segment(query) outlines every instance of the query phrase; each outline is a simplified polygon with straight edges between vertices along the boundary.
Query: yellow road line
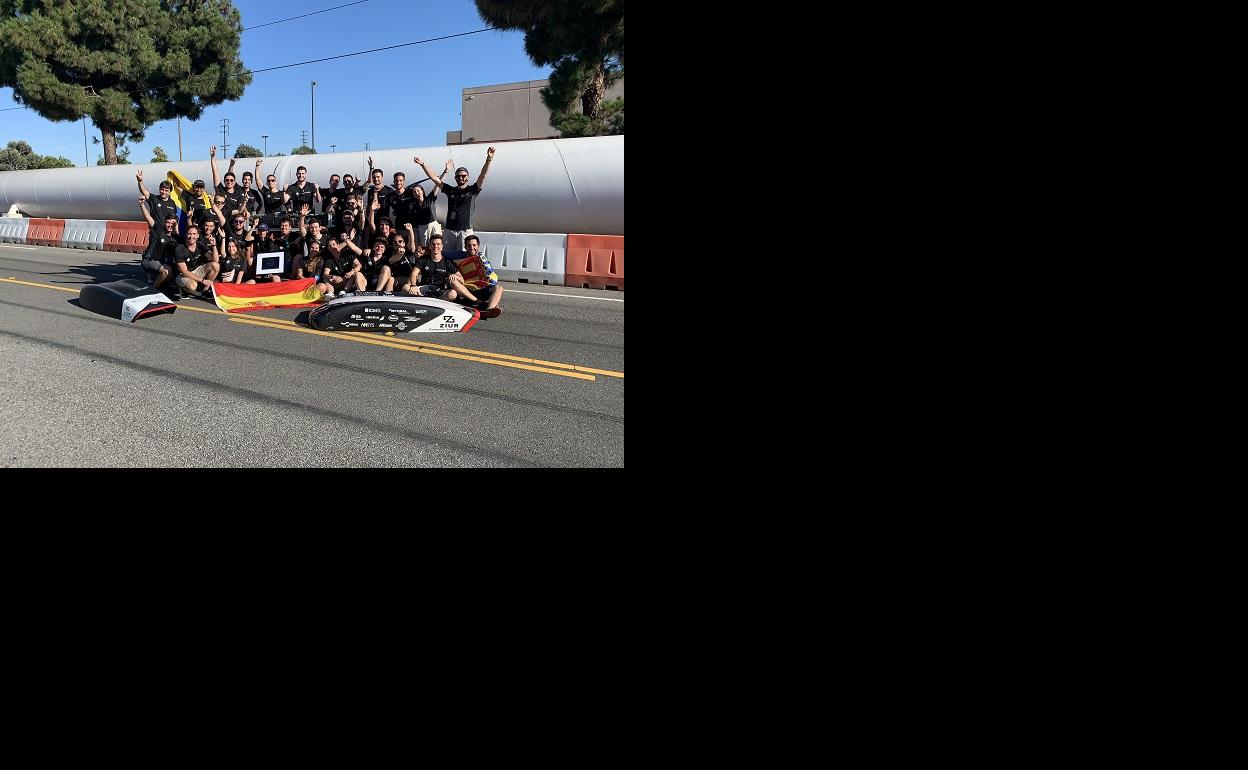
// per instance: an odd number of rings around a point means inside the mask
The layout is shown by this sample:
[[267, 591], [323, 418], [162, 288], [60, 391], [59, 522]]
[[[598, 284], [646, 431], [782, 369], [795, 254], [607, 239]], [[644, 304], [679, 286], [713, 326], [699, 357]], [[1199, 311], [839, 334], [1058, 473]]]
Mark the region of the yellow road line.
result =
[[231, 315], [230, 321], [286, 331], [293, 331], [352, 341], [438, 356], [521, 369], [543, 373], [592, 381], [596, 380], [595, 376], [577, 372], [549, 369], [504, 361], [433, 350], [427, 350], [406, 345], [401, 345], [386, 339], [374, 339], [366, 337], [349, 336], [342, 333], [320, 331], [296, 325], [281, 325], [250, 318], [243, 318]]
[[[625, 378], [623, 372], [598, 369], [576, 365], [530, 358], [428, 342], [411, 336], [396, 336], [388, 341], [458, 353], [466, 353], [547, 367], [567, 369], [581, 372], [621, 378]], [[265, 320], [301, 328], [300, 324], [290, 320], [265, 317]], [[368, 338], [376, 333], [362, 332], [341, 332], [352, 337]]]
[[4, 282], [47, 288], [79, 294], [79, 289], [72, 289], [44, 284], [30, 282], [18, 280], [14, 278], [5, 278], [0, 280]]
[[[305, 327], [291, 320], [261, 316], [245, 318], [216, 309], [211, 310], [179, 304], [179, 309], [210, 314], [227, 316], [230, 320], [273, 328], [288, 328], [302, 332], [442, 356], [594, 381], [594, 374], [619, 378], [624, 378], [624, 372], [598, 369], [563, 363], [445, 345], [406, 338], [372, 339], [369, 332], [326, 332]], [[53, 289], [78, 294], [79, 290], [20, 280], [13, 277], [0, 279], [4, 282]], [[563, 368], [570, 371], [556, 371]]]

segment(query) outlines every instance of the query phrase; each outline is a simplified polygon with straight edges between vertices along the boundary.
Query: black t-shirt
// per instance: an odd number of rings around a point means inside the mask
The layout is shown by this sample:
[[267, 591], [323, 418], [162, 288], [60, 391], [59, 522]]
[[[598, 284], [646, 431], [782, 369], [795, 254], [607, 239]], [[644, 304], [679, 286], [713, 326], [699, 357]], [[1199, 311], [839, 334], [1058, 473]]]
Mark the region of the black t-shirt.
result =
[[375, 275], [388, 260], [388, 256], [384, 254], [380, 257], [375, 257], [371, 249], [358, 259], [361, 263], [363, 272], [367, 275]]
[[444, 256], [441, 260], [435, 261], [429, 257], [424, 257], [416, 261], [416, 266], [421, 272], [419, 285], [432, 285], [443, 288], [447, 287], [449, 275], [454, 272], [458, 272], [457, 266], [449, 259]]
[[[362, 249], [364, 248], [364, 234], [362, 229], [357, 226], [354, 229], [354, 235], [350, 239], [354, 244]], [[331, 229], [330, 234], [336, 236], [346, 233], [346, 229], [342, 227], [338, 227]]]
[[156, 223], [156, 226], [163, 230], [163, 224], [164, 220], [168, 214], [173, 214], [176, 218], [179, 212], [177, 205], [171, 198], [167, 201], [161, 201], [158, 195], [154, 193], [149, 193], [148, 199], [149, 211]]
[[417, 261], [413, 252], [406, 251], [395, 261], [390, 262], [392, 273], [395, 277], [402, 278], [406, 278], [411, 275], [412, 269], [416, 264]]
[[225, 274], [243, 269], [246, 263], [245, 256], [245, 252], [240, 251], [232, 258], [227, 255], [222, 256], [220, 262], [220, 273]]
[[449, 184], [443, 185], [442, 190], [448, 201], [448, 211], [445, 229], [458, 231], [472, 229], [471, 220], [475, 196], [480, 195], [480, 187], [475, 183], [463, 189]]
[[343, 187], [341, 186], [335, 188], [319, 188], [322, 200], [322, 214], [330, 210], [330, 198], [337, 198], [337, 203], [333, 205], [335, 209], [344, 202], [347, 194]]
[[264, 211], [264, 202], [262, 196], [256, 189], [253, 188], [248, 191], [245, 202], [245, 206], [249, 217], [254, 214]]
[[329, 267], [331, 275], [340, 276], [344, 275], [353, 268], [353, 263], [356, 258], [354, 254], [349, 249], [345, 249], [337, 258], [327, 252], [325, 261], [322, 267]]
[[211, 261], [211, 252], [207, 248], [205, 244], [197, 243], [193, 252], [187, 245], [178, 244], [174, 250], [174, 255], [175, 265], [179, 262], [185, 262], [188, 270], [193, 270], [201, 265]]
[[390, 209], [394, 200], [395, 192], [391, 187], [383, 185], [379, 191], [369, 184], [363, 204], [366, 217], [371, 208], [372, 203], [375, 197], [381, 204], [381, 208], [375, 213], [375, 221], [379, 226], [381, 217], [391, 217], [391, 221], [393, 222], [392, 214]]
[[[232, 240], [238, 245], [240, 254], [246, 256], [248, 250], [253, 244], [246, 241], [246, 233], [236, 234], [231, 230], [223, 235], [225, 240]], [[222, 244], [224, 247], [224, 240]]]
[[174, 250], [179, 244], [179, 239], [176, 232], [172, 234], [167, 234], [162, 224], [152, 228], [149, 237], [149, 242], [147, 258], [156, 260], [168, 265], [174, 265]]
[[303, 251], [308, 253], [311, 242], [319, 242], [321, 245], [321, 254], [327, 253], [327, 248], [329, 236], [323, 228], [319, 238], [313, 236], [310, 228], [308, 232], [302, 239]]
[[242, 187], [236, 184], [233, 192], [227, 192], [224, 183], [221, 183], [216, 186], [216, 191], [226, 197], [226, 202], [222, 209], [228, 219], [234, 210], [243, 208], [243, 192]]
[[409, 223], [416, 227], [429, 224], [433, 220], [434, 214], [433, 202], [436, 198], [436, 193], [432, 196], [426, 196], [419, 205], [410, 192], [413, 188], [409, 188], [407, 192], [400, 197], [396, 196], [392, 202], [392, 209], [395, 215], [395, 224], [401, 230], [404, 225]]
[[297, 183], [289, 185], [285, 190], [290, 197], [293, 211], [299, 212], [303, 203], [308, 204], [310, 212], [315, 213], [315, 196], [318, 191], [315, 185], [305, 179], [304, 187], [300, 189]]
[[270, 214], [277, 213], [281, 208], [283, 200], [284, 194], [283, 190], [272, 191], [267, 186], [260, 191], [260, 196], [264, 206], [264, 210], [266, 214]]
[[[303, 271], [303, 278], [316, 278], [319, 280], [323, 269], [326, 267], [325, 252], [321, 252], [315, 259], [316, 264], [312, 264], [309, 257], [298, 256], [298, 265]], [[293, 269], [291, 273], [292, 279], [295, 275]]]

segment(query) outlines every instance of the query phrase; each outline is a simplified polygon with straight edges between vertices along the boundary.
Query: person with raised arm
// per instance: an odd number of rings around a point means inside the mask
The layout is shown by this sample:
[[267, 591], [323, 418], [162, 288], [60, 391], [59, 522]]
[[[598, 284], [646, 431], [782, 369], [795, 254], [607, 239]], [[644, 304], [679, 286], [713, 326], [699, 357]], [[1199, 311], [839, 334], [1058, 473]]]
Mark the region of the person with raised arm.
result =
[[[472, 226], [472, 216], [475, 197], [481, 193], [495, 154], [495, 147], [488, 147], [487, 158], [477, 179], [472, 185], [468, 184], [469, 173], [466, 167], [458, 167], [455, 172], [456, 186], [445, 185], [440, 178], [436, 178], [431, 168], [418, 159], [414, 158], [434, 183], [435, 191], [440, 191], [447, 197], [448, 211], [445, 227], [442, 232], [445, 252], [455, 252], [467, 250], [463, 240], [474, 233]], [[453, 160], [448, 160], [448, 167], [453, 164]]]

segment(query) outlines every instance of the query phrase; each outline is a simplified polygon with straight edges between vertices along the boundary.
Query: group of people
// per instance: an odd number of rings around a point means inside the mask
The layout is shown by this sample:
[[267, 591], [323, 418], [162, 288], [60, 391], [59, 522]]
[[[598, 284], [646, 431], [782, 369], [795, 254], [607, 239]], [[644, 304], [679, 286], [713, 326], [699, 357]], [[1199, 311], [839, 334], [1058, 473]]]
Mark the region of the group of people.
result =
[[[454, 186], [442, 181], [455, 164], [449, 159], [439, 175], [418, 157], [412, 159], [428, 176], [433, 188], [427, 194], [419, 182], [408, 185], [403, 171], [393, 173], [391, 187], [369, 155], [369, 184], [361, 187], [351, 175], [331, 175], [327, 189], [307, 180], [307, 168], [299, 165], [295, 182], [280, 190], [276, 176], [269, 174], [264, 188], [253, 189], [264, 159], [256, 159], [255, 172], [247, 171], [238, 185], [232, 158], [224, 177], [219, 177], [215, 145], [209, 150], [214, 189], [210, 207], [204, 200], [205, 181], [196, 179], [188, 196], [185, 230], [179, 230], [178, 206], [172, 199], [172, 183], [161, 181], [158, 195], [146, 190], [142, 171], [136, 172], [140, 209], [152, 232], [141, 262], [156, 288], [163, 288], [171, 277], [175, 286], [194, 296], [206, 296], [214, 282], [247, 283], [315, 278], [326, 299], [357, 291], [387, 291], [439, 298], [478, 307], [483, 318], [498, 317], [503, 290], [493, 278], [484, 288], [470, 289], [450, 255], [479, 256], [481, 242], [472, 229], [473, 204], [483, 187], [496, 150], [491, 146], [477, 180], [470, 186], [468, 168], [456, 168]], [[257, 274], [258, 254], [284, 253], [283, 270], [275, 274]], [[434, 204], [439, 193], [447, 197], [448, 211], [445, 227], [436, 219]], [[276, 222], [276, 229], [261, 221], [261, 214]]]

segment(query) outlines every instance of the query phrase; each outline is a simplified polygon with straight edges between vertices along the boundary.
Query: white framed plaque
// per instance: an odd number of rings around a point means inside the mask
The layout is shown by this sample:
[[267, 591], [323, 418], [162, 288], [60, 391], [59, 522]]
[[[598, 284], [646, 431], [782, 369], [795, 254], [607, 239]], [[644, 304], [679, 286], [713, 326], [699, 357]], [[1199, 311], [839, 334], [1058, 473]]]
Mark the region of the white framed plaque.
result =
[[258, 276], [262, 275], [277, 274], [284, 272], [285, 252], [279, 250], [278, 252], [258, 253], [255, 257], [255, 274]]

